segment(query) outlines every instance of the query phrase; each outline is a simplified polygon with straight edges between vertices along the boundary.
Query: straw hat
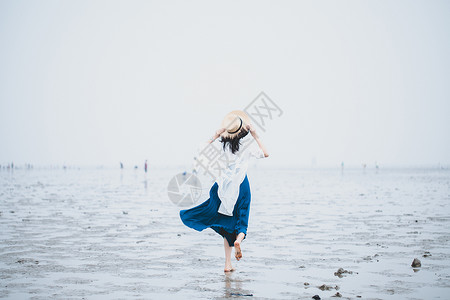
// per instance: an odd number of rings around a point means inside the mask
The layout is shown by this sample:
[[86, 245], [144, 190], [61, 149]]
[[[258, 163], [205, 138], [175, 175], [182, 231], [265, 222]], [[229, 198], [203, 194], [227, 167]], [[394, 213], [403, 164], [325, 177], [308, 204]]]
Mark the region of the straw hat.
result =
[[250, 119], [246, 113], [240, 110], [234, 110], [226, 115], [222, 122], [221, 127], [227, 129], [220, 135], [223, 137], [227, 137], [232, 138], [238, 135], [242, 128], [245, 128], [246, 124], [250, 124]]

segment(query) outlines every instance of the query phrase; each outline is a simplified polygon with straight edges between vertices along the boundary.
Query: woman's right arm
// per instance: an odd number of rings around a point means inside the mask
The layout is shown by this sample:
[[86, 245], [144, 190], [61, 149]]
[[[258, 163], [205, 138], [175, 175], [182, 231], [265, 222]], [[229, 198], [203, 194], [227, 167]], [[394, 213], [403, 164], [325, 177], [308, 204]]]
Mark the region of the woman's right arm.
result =
[[225, 128], [221, 128], [217, 130], [213, 136], [209, 139], [207, 143], [209, 143], [209, 144], [215, 141], [226, 129]]

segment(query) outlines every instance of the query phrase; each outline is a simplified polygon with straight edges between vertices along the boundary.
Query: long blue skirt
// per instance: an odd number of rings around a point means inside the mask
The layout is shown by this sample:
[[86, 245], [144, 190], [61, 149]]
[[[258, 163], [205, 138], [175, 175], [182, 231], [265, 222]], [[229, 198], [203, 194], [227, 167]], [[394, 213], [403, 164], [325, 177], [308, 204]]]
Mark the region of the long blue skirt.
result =
[[240, 186], [239, 195], [233, 211], [233, 216], [228, 216], [220, 214], [218, 210], [221, 203], [217, 193], [218, 188], [218, 184], [214, 183], [209, 192], [210, 198], [199, 205], [190, 209], [180, 211], [180, 218], [185, 225], [198, 231], [201, 231], [207, 228], [211, 228], [226, 239], [231, 247], [233, 247], [237, 236], [241, 232], [247, 235], [247, 231], [249, 214], [251, 197], [250, 188], [247, 176], [246, 175]]

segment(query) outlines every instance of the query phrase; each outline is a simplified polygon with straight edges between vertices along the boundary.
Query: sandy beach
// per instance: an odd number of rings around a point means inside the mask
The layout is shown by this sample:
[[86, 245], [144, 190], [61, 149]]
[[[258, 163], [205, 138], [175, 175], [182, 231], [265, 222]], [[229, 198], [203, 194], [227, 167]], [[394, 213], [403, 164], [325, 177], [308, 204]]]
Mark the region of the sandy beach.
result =
[[[200, 233], [183, 226], [178, 215], [179, 208], [170, 201], [167, 194], [167, 183], [180, 169], [150, 169], [147, 175], [141, 170], [77, 169], [0, 171], [0, 298], [14, 299], [310, 299], [317, 294], [321, 299], [414, 299], [448, 299], [450, 292], [450, 171], [434, 169], [356, 169], [352, 170], [328, 169], [267, 169], [251, 167], [248, 174], [252, 195], [248, 236], [243, 243], [243, 260], [234, 263], [235, 273], [223, 274], [223, 247], [221, 237], [209, 229]], [[423, 266], [414, 270], [410, 263], [417, 257]], [[207, 200], [209, 187], [205, 187], [200, 201]]]

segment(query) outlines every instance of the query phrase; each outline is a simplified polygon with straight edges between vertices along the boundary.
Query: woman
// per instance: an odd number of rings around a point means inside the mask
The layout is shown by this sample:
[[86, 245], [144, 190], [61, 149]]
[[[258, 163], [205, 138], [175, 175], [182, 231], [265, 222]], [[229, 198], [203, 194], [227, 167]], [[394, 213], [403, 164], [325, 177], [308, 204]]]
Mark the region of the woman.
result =
[[[201, 146], [206, 147], [221, 137], [220, 144], [220, 161], [226, 163], [209, 192], [210, 198], [201, 204], [193, 208], [180, 211], [180, 217], [185, 225], [199, 231], [210, 227], [224, 238], [225, 260], [224, 272], [234, 271], [231, 262], [232, 247], [235, 246], [235, 258], [239, 261], [242, 257], [241, 243], [247, 234], [247, 230], [251, 196], [247, 173], [249, 158], [263, 158], [269, 156], [245, 112], [241, 111], [233, 111], [224, 118], [221, 127], [209, 141]], [[247, 134], [250, 132], [251, 137]]]

